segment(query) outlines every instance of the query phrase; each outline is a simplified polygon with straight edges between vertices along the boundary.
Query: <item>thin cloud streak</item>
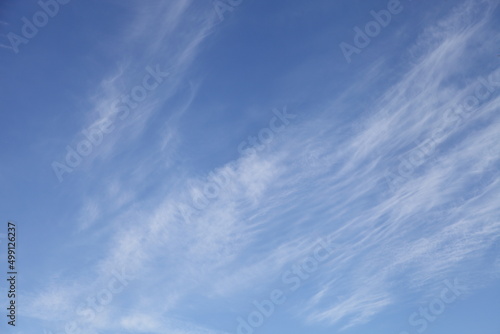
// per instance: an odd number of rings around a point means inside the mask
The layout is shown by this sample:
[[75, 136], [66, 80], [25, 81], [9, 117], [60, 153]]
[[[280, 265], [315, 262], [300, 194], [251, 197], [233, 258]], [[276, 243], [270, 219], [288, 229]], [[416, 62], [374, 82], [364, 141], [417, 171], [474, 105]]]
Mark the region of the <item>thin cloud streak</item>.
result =
[[[113, 219], [113, 237], [106, 245], [106, 254], [98, 260], [93, 273], [105, 282], [112, 270], [127, 266], [143, 283], [125, 292], [124, 299], [141, 300], [129, 309], [130, 316], [114, 317], [120, 310], [111, 304], [95, 330], [125, 329], [138, 332], [146, 328], [152, 332], [195, 333], [214, 333], [189, 318], [183, 323], [175, 322], [176, 316], [189, 308], [190, 300], [198, 296], [200, 309], [222, 300], [252, 300], [253, 286], [273, 286], [287, 267], [306, 256], [310, 245], [319, 237], [326, 236], [337, 246], [335, 253], [306, 285], [313, 297], [301, 296], [305, 306], [300, 310], [288, 307], [304, 321], [334, 325], [344, 329], [364, 323], [405, 298], [395, 293], [396, 287], [412, 292], [453, 275], [468, 279], [460, 264], [480, 258], [499, 238], [500, 224], [495, 218], [500, 213], [497, 203], [499, 192], [498, 155], [483, 152], [499, 152], [498, 96], [489, 99], [461, 126], [446, 125], [446, 135], [431, 157], [395, 192], [390, 192], [384, 179], [388, 171], [398, 165], [398, 157], [412, 149], [443, 123], [441, 111], [457, 105], [477, 84], [475, 80], [465, 81], [463, 87], [447, 86], [446, 81], [455, 74], [464, 55], [475, 55], [467, 46], [470, 41], [483, 37], [494, 8], [492, 0], [482, 2], [490, 5], [477, 19], [465, 25], [477, 1], [469, 1], [435, 27], [429, 28], [417, 44], [420, 49], [427, 50], [395, 85], [388, 87], [363, 124], [349, 132], [336, 132], [335, 117], [325, 113], [288, 129], [281, 139], [259, 154], [239, 157], [214, 171], [215, 177], [228, 178], [220, 194], [187, 224], [179, 213], [178, 207], [191, 206], [193, 195], [201, 193], [208, 177], [186, 177], [164, 192], [159, 197], [131, 204], [140, 195], [131, 193], [128, 200], [116, 200], [116, 206], [125, 210]], [[208, 30], [209, 26], [175, 60], [188, 65]], [[64, 305], [69, 307], [91, 290], [82, 284], [75, 296]], [[56, 298], [57, 292], [52, 295], [42, 294], [31, 299], [33, 305]], [[122, 148], [123, 142], [117, 139], [109, 147], [109, 155]], [[148, 129], [148, 121], [135, 125], [137, 136]], [[98, 219], [99, 210], [89, 200], [91, 219]], [[459, 137], [463, 130], [481, 126], [481, 130]], [[172, 12], [184, 12], [188, 3], [184, 0]], [[188, 110], [196, 91], [190, 96], [179, 115]], [[164, 101], [151, 107], [145, 119], [157, 111]], [[167, 322], [154, 321], [143, 314], [153, 314]], [[32, 317], [47, 320], [48, 315], [31, 313]], [[488, 274], [498, 277], [498, 264]], [[146, 300], [139, 298], [154, 290], [155, 294]], [[353, 88], [346, 88], [353, 99], [357, 97]], [[145, 167], [141, 174], [146, 178], [150, 169]], [[122, 182], [118, 177], [116, 187], [123, 189]], [[482, 175], [480, 186], [472, 187]], [[481, 282], [476, 285], [488, 284], [488, 277]], [[465, 195], [460, 204], [455, 200]], [[314, 152], [313, 163], [309, 152]]]

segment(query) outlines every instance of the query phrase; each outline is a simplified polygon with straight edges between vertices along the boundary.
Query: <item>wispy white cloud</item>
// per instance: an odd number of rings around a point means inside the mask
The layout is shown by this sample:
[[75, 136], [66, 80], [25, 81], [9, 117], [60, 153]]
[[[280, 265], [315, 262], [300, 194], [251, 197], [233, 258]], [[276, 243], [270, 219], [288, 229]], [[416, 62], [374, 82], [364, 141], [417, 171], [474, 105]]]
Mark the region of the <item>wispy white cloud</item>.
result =
[[[110, 52], [116, 52], [117, 64], [115, 69], [103, 75], [94, 92], [90, 92], [89, 99], [92, 106], [89, 111], [87, 100], [81, 107], [86, 119], [81, 130], [93, 128], [109, 122], [113, 124], [114, 128], [99, 145], [93, 148], [91, 155], [84, 157], [83, 163], [77, 167], [87, 171], [95, 167], [94, 161], [106, 161], [113, 157], [123, 149], [124, 145], [140, 138], [149, 127], [152, 118], [167, 115], [167, 119], [163, 116], [161, 122], [172, 123], [166, 129], [173, 128], [194, 98], [198, 82], [188, 76], [189, 68], [199, 51], [200, 45], [213, 29], [214, 12], [202, 6], [191, 6], [191, 0], [183, 0], [166, 3], [155, 1], [145, 5], [127, 5], [127, 10], [136, 11], [135, 20], [125, 25], [122, 38], [112, 41], [103, 41], [104, 46], [109, 42]], [[168, 77], [127, 115], [123, 122], [115, 116], [119, 107], [127, 104], [123, 98], [135, 87], [142, 84], [147, 66], [169, 73]], [[182, 93], [183, 87], [188, 87], [190, 96], [181, 107], [169, 101], [177, 94]], [[84, 138], [79, 132], [68, 144], [76, 144]], [[169, 136], [177, 136], [176, 132], [172, 131]], [[61, 152], [60, 160], [65, 152]]]
[[[154, 195], [146, 198], [131, 190], [159, 166], [159, 161], [150, 166], [142, 165], [137, 172], [141, 177], [134, 181], [122, 179], [125, 168], [116, 170], [116, 178], [99, 188], [103, 195], [88, 200], [83, 209], [88, 216], [82, 226], [88, 226], [109, 208], [120, 208], [120, 214], [110, 215], [113, 233], [92, 273], [100, 279], [91, 287], [72, 288], [75, 295], [59, 308], [67, 307], [111, 277], [113, 271], [125, 267], [142, 283], [125, 291], [122, 299], [138, 301], [128, 307], [125, 316], [115, 317], [121, 306], [110, 304], [94, 325], [96, 330], [124, 329], [134, 332], [215, 333], [187, 315], [195, 299], [200, 310], [223, 300], [252, 300], [255, 285], [264, 288], [275, 285], [283, 270], [308, 254], [309, 248], [318, 237], [327, 236], [338, 246], [336, 252], [307, 284], [312, 296], [302, 296], [301, 310], [288, 306], [306, 321], [327, 323], [345, 328], [366, 322], [388, 307], [405, 299], [395, 289], [413, 291], [453, 275], [467, 280], [469, 275], [460, 268], [463, 263], [472, 263], [498, 241], [499, 229], [497, 200], [499, 193], [498, 157], [499, 147], [498, 97], [492, 96], [459, 126], [453, 126], [443, 118], [443, 111], [454, 107], [476, 87], [477, 81], [462, 64], [464, 58], [479, 59], [484, 55], [471, 50], [470, 43], [488, 35], [488, 27], [495, 3], [491, 1], [469, 1], [457, 7], [449, 17], [426, 30], [416, 44], [420, 54], [409, 69], [363, 116], [362, 123], [337, 132], [335, 117], [326, 112], [287, 129], [280, 140], [261, 153], [239, 157], [214, 171], [214, 176], [225, 181], [218, 194], [186, 223], [178, 208], [193, 207], [193, 197], [202, 192], [209, 178], [182, 174], [182, 179], [158, 184]], [[399, 163], [398, 158], [412, 149], [445, 124], [445, 138], [430, 157], [395, 191], [389, 191], [385, 179], [388, 171]], [[123, 137], [136, 138], [152, 124], [148, 122], [167, 100], [155, 99], [129, 134], [118, 134], [107, 149], [110, 155], [129, 144]], [[205, 22], [171, 62], [183, 67], [191, 61], [198, 46], [211, 28]], [[32, 306], [44, 303], [57, 304], [62, 299], [54, 292], [41, 294], [31, 299]], [[167, 149], [176, 142], [176, 129], [164, 137], [158, 151], [170, 157], [175, 154]], [[118, 75], [102, 84], [110, 90], [100, 101], [105, 106], [116, 93]], [[187, 11], [189, 1], [180, 1], [167, 10], [174, 20]], [[151, 29], [146, 16], [141, 16], [134, 39]], [[170, 21], [159, 36], [165, 39], [182, 24]], [[343, 99], [359, 99], [354, 88], [347, 88]], [[387, 68], [380, 64], [369, 76], [370, 81]], [[192, 104], [193, 94], [186, 101], [177, 115], [181, 115]], [[497, 265], [482, 271], [498, 277]], [[457, 75], [465, 77], [459, 85], [449, 83]], [[153, 43], [151, 55], [161, 49], [163, 44]], [[31, 316], [47, 320], [49, 315], [32, 312]], [[176, 89], [166, 88], [165, 94], [170, 97]], [[330, 111], [342, 102], [333, 101]], [[177, 83], [182, 80], [180, 75], [172, 80]], [[147, 6], [143, 11], [159, 10]], [[487, 284], [489, 280], [479, 281], [475, 284]], [[178, 322], [179, 314], [186, 320]], [[196, 84], [190, 91], [196, 93]]]

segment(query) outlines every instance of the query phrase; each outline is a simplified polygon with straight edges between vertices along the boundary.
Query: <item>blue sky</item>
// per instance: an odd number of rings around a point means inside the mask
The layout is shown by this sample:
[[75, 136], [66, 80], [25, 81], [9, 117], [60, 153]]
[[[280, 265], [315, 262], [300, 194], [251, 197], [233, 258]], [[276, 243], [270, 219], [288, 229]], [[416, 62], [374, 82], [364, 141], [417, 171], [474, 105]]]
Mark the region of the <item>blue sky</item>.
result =
[[2, 331], [10, 333], [135, 333], [224, 334], [228, 333], [347, 334], [499, 334], [498, 310], [500, 293], [499, 150], [500, 57], [498, 0], [400, 1], [280, 1], [236, 0], [204, 1], [32, 0], [0, 3], [0, 88], [1, 116], [0, 213], [5, 226], [0, 232], [1, 261], [6, 261], [6, 222], [15, 221], [18, 227], [18, 319], [15, 327], [6, 325], [6, 284], [0, 284]]

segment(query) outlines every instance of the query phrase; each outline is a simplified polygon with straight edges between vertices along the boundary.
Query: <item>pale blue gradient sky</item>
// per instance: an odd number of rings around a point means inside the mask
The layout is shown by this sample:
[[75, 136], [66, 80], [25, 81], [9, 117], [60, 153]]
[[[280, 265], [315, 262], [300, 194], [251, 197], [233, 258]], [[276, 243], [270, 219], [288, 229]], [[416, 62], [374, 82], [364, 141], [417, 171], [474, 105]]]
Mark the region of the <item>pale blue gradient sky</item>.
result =
[[[474, 0], [437, 2], [401, 0], [388, 23], [347, 60], [340, 47], [342, 42], [356, 46], [354, 27], [364, 28], [379, 12], [397, 4], [392, 1], [203, 1], [181, 0], [163, 1], [73, 0], [61, 5], [34, 36], [13, 48], [11, 32], [23, 37], [23, 16], [29, 21], [43, 9], [34, 1], [0, 3], [0, 99], [2, 131], [0, 135], [0, 219], [19, 224], [19, 314], [16, 329], [0, 322], [1, 331], [16, 333], [108, 333], [156, 333], [195, 334], [238, 333], [238, 323], [258, 310], [253, 303], [269, 299], [273, 291], [282, 291], [285, 298], [259, 326], [247, 326], [246, 333], [447, 334], [499, 334], [498, 300], [500, 296], [499, 141], [500, 64], [498, 0]], [[449, 301], [443, 302], [443, 290], [455, 281], [460, 287]], [[1, 234], [0, 262], [5, 258], [5, 234]], [[426, 319], [420, 311], [444, 306]], [[0, 284], [0, 303], [6, 304], [5, 285]], [[298, 272], [296, 266], [308, 267], [311, 272]]]

